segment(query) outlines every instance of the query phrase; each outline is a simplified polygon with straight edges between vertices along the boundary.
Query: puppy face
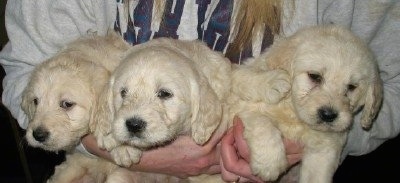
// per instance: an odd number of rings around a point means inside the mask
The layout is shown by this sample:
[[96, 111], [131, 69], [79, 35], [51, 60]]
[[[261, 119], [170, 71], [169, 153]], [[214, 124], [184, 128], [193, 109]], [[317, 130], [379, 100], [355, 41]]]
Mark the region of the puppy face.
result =
[[26, 139], [31, 146], [38, 147], [50, 151], [68, 150], [78, 144], [82, 136], [88, 132], [88, 124], [91, 107], [95, 101], [96, 89], [91, 84], [94, 79], [97, 82], [102, 82], [102, 77], [90, 77], [88, 73], [95, 73], [99, 76], [108, 74], [108, 72], [88, 62], [72, 60], [67, 56], [60, 56], [46, 62], [39, 66], [33, 73], [30, 81], [23, 94], [22, 107], [29, 119], [29, 124], [26, 133]]
[[349, 128], [352, 122], [354, 114], [364, 107], [364, 113], [362, 119], [362, 126], [367, 129], [370, 125], [378, 110], [382, 99], [381, 83], [376, 63], [372, 54], [365, 45], [348, 31], [339, 28], [331, 27], [326, 28], [310, 29], [297, 33], [286, 42], [292, 46], [286, 45], [286, 51], [291, 52], [290, 61], [279, 63], [285, 68], [289, 69], [292, 79], [292, 100], [295, 111], [301, 120], [306, 123], [312, 128], [324, 131], [343, 131]]
[[198, 71], [193, 61], [179, 52], [179, 50], [166, 46], [155, 44], [127, 55], [125, 59], [112, 75], [108, 93], [105, 102], [108, 107], [102, 108], [110, 112], [100, 112], [98, 115], [104, 114], [113, 124], [113, 133], [117, 140], [133, 145], [140, 148], [146, 148], [163, 144], [173, 140], [179, 135], [184, 134], [191, 134], [195, 141], [200, 144], [205, 143], [218, 125], [222, 110], [218, 99], [216, 95], [208, 84], [207, 80]]

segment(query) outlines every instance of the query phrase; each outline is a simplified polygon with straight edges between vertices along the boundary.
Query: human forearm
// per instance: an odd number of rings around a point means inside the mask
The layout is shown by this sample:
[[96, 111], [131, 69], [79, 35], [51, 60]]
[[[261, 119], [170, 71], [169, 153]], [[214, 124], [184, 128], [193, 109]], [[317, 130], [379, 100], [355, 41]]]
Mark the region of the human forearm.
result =
[[[189, 136], [182, 136], [178, 138], [173, 142], [165, 146], [143, 152], [142, 156], [139, 163], [131, 165], [129, 169], [133, 171], [137, 171], [159, 173], [182, 177], [186, 177], [196, 175], [203, 173], [210, 174], [220, 173], [219, 160], [219, 150], [215, 145], [219, 139], [218, 135], [214, 135], [210, 141], [204, 146], [197, 145]], [[87, 135], [82, 140], [86, 150], [95, 155], [106, 159], [112, 161], [110, 153], [102, 149], [98, 148], [96, 140], [93, 135]]]

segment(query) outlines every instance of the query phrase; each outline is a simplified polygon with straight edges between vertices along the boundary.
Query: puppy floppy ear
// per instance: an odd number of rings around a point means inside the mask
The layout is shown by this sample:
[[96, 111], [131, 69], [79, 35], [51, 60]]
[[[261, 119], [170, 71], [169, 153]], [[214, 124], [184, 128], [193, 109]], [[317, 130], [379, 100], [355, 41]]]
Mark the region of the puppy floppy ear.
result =
[[110, 76], [110, 72], [105, 69], [104, 67], [98, 66], [94, 65], [96, 66], [92, 66], [90, 72], [92, 73], [96, 73], [91, 76], [91, 93], [92, 91], [94, 97], [91, 102], [92, 102], [92, 104], [90, 110], [90, 114], [89, 127], [90, 129], [94, 129], [97, 123], [97, 119], [94, 118], [97, 117], [97, 111], [100, 106], [98, 106], [98, 105], [100, 101], [99, 100], [108, 87], [108, 81]]
[[382, 82], [379, 76], [379, 72], [376, 72], [374, 81], [370, 85], [367, 90], [367, 92], [365, 98], [365, 102], [361, 118], [361, 125], [364, 130], [368, 130], [371, 128], [373, 120], [375, 119], [380, 108], [383, 98], [383, 89]]
[[222, 119], [222, 105], [219, 100], [216, 94], [209, 85], [205, 78], [202, 78], [200, 82], [191, 81], [191, 103], [192, 101], [191, 108], [192, 115], [191, 124], [191, 133], [192, 137], [196, 143], [201, 145], [207, 142], [211, 136], [218, 126]]
[[30, 88], [29, 83], [28, 85], [23, 92], [22, 95], [21, 107], [22, 109], [28, 117], [29, 120], [33, 119], [34, 114], [36, 109], [33, 103], [32, 93], [31, 95], [30, 90]]
[[99, 95], [95, 106], [93, 107], [91, 112], [90, 123], [89, 122], [91, 132], [95, 132], [95, 135], [100, 133], [104, 135], [107, 134], [111, 133], [112, 126], [111, 125], [112, 121], [114, 118], [113, 97], [112, 89], [114, 84], [114, 79], [115, 78], [111, 77], [108, 83], [105, 85], [103, 90]]

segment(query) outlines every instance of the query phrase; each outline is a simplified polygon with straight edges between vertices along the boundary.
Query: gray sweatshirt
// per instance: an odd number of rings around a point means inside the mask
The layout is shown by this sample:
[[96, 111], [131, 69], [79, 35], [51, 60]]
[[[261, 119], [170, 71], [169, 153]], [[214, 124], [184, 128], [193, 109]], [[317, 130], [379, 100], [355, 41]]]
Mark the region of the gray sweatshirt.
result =
[[[173, 37], [179, 39], [200, 39], [204, 41], [214, 50], [225, 52], [231, 38], [230, 24], [236, 8], [234, 0], [218, 0], [202, 1], [188, 0], [184, 1], [176, 0], [166, 1], [166, 9], [163, 15], [164, 19], [157, 19], [153, 11], [153, 0], [133, 0], [128, 8], [124, 8], [124, 0], [12, 0], [7, 2], [6, 13], [6, 25], [9, 41], [0, 54], [0, 62], [6, 72], [3, 84], [2, 102], [11, 112], [22, 128], [26, 128], [28, 121], [20, 106], [22, 92], [28, 81], [30, 74], [36, 65], [53, 55], [67, 43], [88, 32], [96, 32], [103, 36], [109, 28], [119, 31], [125, 39], [132, 44], [139, 44], [153, 38], [160, 37]], [[365, 154], [375, 149], [386, 140], [397, 136], [400, 130], [400, 75], [400, 0], [284, 0], [284, 14], [282, 28], [282, 35], [289, 36], [302, 27], [310, 25], [327, 24], [339, 24], [347, 27], [367, 42], [375, 54], [380, 66], [381, 76], [384, 82], [384, 102], [376, 122], [370, 131], [363, 131], [359, 125], [357, 115], [342, 157]], [[267, 46], [261, 38], [255, 41], [247, 56], [256, 56]], [[287, 11], [294, 8], [294, 12]]]

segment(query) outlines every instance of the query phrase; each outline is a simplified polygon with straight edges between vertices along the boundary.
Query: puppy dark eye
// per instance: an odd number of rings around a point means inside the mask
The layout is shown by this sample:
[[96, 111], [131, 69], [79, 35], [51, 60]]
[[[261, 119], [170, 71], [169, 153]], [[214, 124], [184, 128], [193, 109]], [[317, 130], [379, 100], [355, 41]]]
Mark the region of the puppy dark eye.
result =
[[33, 101], [33, 103], [36, 107], [38, 104], [38, 98], [34, 98]]
[[351, 84], [350, 83], [347, 87], [348, 91], [350, 91], [350, 92], [355, 90], [357, 87], [357, 85]]
[[70, 101], [64, 100], [63, 99], [60, 103], [60, 107], [64, 109], [68, 109], [72, 108], [75, 104], [75, 103]]
[[172, 92], [168, 91], [170, 90], [164, 89], [159, 89], [161, 90], [157, 91], [157, 97], [164, 100], [171, 98], [173, 96]]
[[323, 78], [322, 77], [320, 74], [314, 73], [308, 73], [309, 78], [315, 83], [320, 84], [321, 83]]
[[120, 94], [121, 98], [125, 98], [128, 92], [129, 91], [125, 88], [123, 88], [120, 90]]

